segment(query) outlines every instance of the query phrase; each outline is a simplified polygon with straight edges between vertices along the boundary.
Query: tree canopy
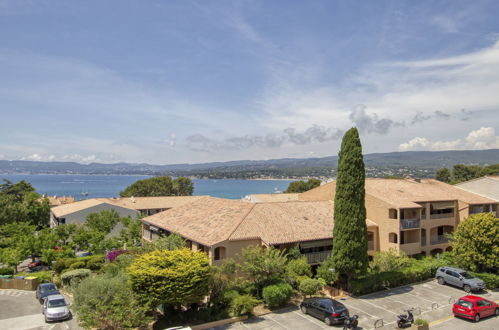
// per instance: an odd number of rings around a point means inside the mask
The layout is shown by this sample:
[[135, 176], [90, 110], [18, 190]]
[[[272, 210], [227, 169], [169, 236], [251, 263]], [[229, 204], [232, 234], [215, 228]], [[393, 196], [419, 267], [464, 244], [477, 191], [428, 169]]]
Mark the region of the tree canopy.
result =
[[499, 219], [492, 213], [479, 213], [470, 216], [458, 225], [452, 236], [451, 245], [453, 249], [452, 253], [455, 257], [456, 262], [461, 266], [476, 271], [499, 271]]
[[25, 222], [37, 226], [47, 226], [49, 221], [50, 207], [47, 199], [40, 196], [30, 184], [24, 181], [20, 181], [15, 184], [8, 180], [4, 180], [4, 184], [0, 184], [0, 225], [11, 223]]
[[452, 171], [447, 168], [443, 168], [438, 170], [436, 174], [436, 179], [440, 181], [448, 183], [455, 184], [489, 175], [499, 175], [499, 164], [490, 165], [488, 166], [482, 167], [478, 165], [468, 165], [458, 164], [453, 166]]
[[135, 182], [120, 192], [120, 197], [143, 197], [166, 196], [190, 196], [193, 192], [193, 183], [189, 178], [179, 177], [173, 180], [170, 176], [160, 176], [141, 180]]
[[338, 163], [338, 172], [336, 184], [336, 192], [334, 206], [334, 220], [332, 261], [335, 272], [348, 281], [356, 275], [364, 273], [367, 269], [368, 264], [367, 243], [366, 209], [365, 206], [365, 171], [362, 153], [362, 148], [358, 132], [356, 128], [352, 128], [346, 132], [343, 138]]
[[312, 189], [317, 187], [321, 185], [321, 180], [317, 179], [310, 179], [307, 181], [297, 181], [291, 182], [288, 186], [288, 188], [283, 192], [288, 193], [301, 193]]

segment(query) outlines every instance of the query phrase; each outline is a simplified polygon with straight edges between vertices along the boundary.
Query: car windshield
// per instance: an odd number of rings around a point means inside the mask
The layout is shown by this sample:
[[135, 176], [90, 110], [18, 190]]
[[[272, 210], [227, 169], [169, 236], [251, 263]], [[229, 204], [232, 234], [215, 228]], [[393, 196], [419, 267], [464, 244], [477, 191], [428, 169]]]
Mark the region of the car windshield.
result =
[[43, 293], [52, 291], [56, 291], [57, 290], [55, 286], [53, 285], [50, 285], [46, 286], [42, 286], [40, 290], [42, 294]]
[[61, 307], [66, 306], [65, 300], [63, 299], [56, 299], [52, 300], [49, 300], [48, 303], [48, 307]]
[[473, 303], [469, 301], [461, 299], [457, 302], [457, 305], [468, 308], [472, 308], [473, 307]]
[[467, 272], [463, 272], [459, 274], [462, 276], [464, 277], [462, 278], [469, 279], [473, 279], [474, 277], [468, 273]]
[[333, 310], [336, 312], [342, 312], [346, 310], [345, 306], [342, 304], [338, 302], [334, 301], [332, 303]]

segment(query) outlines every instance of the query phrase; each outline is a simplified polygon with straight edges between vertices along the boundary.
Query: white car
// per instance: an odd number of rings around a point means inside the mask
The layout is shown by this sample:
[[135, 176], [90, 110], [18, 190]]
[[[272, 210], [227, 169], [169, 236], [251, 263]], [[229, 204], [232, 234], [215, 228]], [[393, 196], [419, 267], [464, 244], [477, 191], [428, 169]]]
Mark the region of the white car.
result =
[[44, 314], [46, 322], [55, 321], [66, 320], [71, 318], [71, 313], [65, 300], [64, 296], [59, 294], [47, 296], [44, 300], [42, 313]]

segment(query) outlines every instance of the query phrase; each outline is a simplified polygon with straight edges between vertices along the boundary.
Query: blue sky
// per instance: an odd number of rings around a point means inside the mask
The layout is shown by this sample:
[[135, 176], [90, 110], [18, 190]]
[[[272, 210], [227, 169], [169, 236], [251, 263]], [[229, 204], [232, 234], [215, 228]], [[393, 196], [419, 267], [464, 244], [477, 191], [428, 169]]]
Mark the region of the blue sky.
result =
[[69, 160], [84, 162], [145, 162], [158, 164], [291, 157], [327, 156], [337, 154], [343, 132], [353, 126], [359, 127], [365, 153], [416, 150], [480, 149], [499, 148], [499, 1], [140, 1], [0, 0], [0, 159]]

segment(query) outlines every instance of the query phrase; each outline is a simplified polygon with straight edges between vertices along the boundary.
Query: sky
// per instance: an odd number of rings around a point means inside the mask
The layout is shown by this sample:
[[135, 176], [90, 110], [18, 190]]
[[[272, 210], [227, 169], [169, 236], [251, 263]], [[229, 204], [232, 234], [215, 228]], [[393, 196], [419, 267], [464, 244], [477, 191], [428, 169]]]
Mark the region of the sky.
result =
[[195, 163], [230, 160], [323, 157], [337, 154], [345, 131], [352, 127], [359, 128], [364, 153], [421, 150], [499, 149], [499, 1], [382, 1], [303, 1], [299, 0], [247, 1], [230, 0], [222, 1], [85, 0], [0, 0], [0, 159], [93, 162], [125, 162], [158, 164]]

